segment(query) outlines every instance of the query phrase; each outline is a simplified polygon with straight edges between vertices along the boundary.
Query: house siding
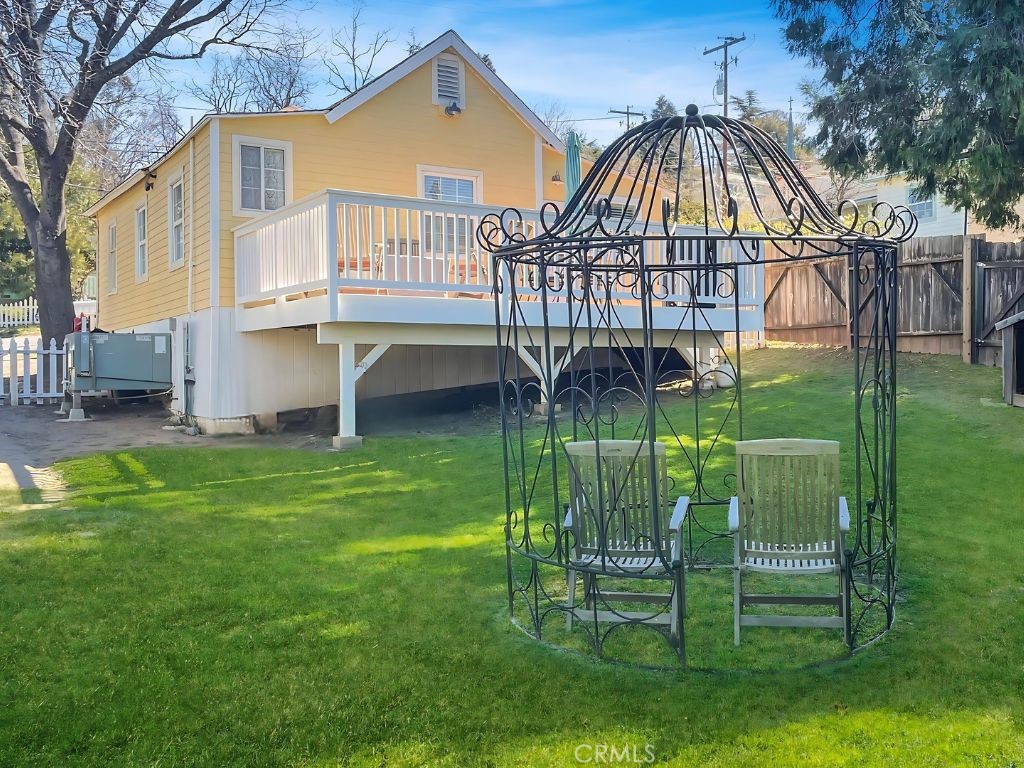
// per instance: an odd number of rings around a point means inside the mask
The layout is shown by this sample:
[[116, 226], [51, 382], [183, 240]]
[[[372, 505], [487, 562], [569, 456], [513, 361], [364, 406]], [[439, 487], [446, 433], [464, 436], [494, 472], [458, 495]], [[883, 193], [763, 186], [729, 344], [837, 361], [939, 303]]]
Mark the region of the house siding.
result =
[[[110, 331], [167, 332], [174, 333], [174, 409], [185, 409], [185, 365], [192, 365], [195, 381], [189, 392], [189, 408], [206, 429], [216, 430], [215, 421], [231, 422], [224, 429], [251, 428], [251, 415], [338, 403], [338, 347], [318, 344], [315, 327], [240, 332], [235, 302], [234, 229], [252, 217], [236, 214], [234, 148], [239, 136], [290, 143], [290, 201], [330, 188], [411, 197], [421, 197], [419, 172], [422, 165], [481, 173], [479, 203], [498, 209], [509, 206], [531, 210], [546, 199], [564, 204], [565, 186], [550, 182], [556, 172], [565, 177], [564, 155], [542, 141], [536, 131], [468, 65], [464, 66], [466, 94], [462, 114], [450, 118], [432, 99], [432, 73], [429, 61], [333, 123], [320, 112], [214, 117], [156, 167], [155, 187], [147, 193], [142, 180], [103, 203], [96, 212], [99, 240], [100, 327]], [[360, 379], [355, 392], [361, 399], [493, 382], [493, 347], [395, 346]], [[186, 212], [185, 265], [172, 270], [168, 266], [168, 180], [182, 172], [185, 180]], [[135, 209], [143, 203], [149, 204], [149, 277], [144, 282], [135, 282]], [[106, 293], [105, 241], [108, 223], [117, 221], [117, 292]], [[190, 306], [188, 271], [190, 245], [193, 258]], [[194, 179], [190, 175], [190, 143], [193, 151]]]
[[[916, 236], [921, 237], [958, 234], [964, 234], [964, 212], [949, 205], [942, 199], [941, 195], [937, 195], [934, 204], [935, 215], [927, 219], [919, 220]], [[878, 182], [876, 189], [878, 202], [885, 202], [895, 206], [909, 204], [909, 194], [913, 186], [901, 177], [895, 177]]]
[[[188, 266], [190, 245], [193, 250], [193, 309], [201, 309], [209, 305], [209, 180], [209, 128], [205, 126], [193, 138], [176, 149], [157, 169], [152, 190], [145, 190], [145, 180], [141, 180], [100, 209], [96, 216], [99, 247], [97, 261], [99, 327], [109, 330], [118, 330], [182, 314], [188, 310]], [[184, 183], [184, 262], [173, 270], [169, 264], [168, 204], [169, 181], [180, 176]], [[147, 205], [148, 278], [137, 283], [135, 266], [136, 252], [135, 212], [142, 205]], [[107, 252], [107, 239], [110, 224], [116, 224], [116, 291], [109, 294]], [[194, 180], [190, 166], [190, 144], [194, 155]]]
[[488, 206], [534, 208], [536, 196], [535, 134], [489, 86], [466, 65], [466, 104], [461, 116], [447, 117], [441, 108], [431, 102], [431, 66], [428, 62], [332, 125], [320, 114], [242, 118], [222, 121], [220, 141], [221, 193], [221, 304], [228, 306], [234, 303], [233, 237], [230, 230], [250, 219], [233, 215], [233, 136], [240, 135], [292, 142], [294, 200], [328, 188], [419, 197], [417, 165], [427, 165], [478, 171], [483, 174], [481, 202]]

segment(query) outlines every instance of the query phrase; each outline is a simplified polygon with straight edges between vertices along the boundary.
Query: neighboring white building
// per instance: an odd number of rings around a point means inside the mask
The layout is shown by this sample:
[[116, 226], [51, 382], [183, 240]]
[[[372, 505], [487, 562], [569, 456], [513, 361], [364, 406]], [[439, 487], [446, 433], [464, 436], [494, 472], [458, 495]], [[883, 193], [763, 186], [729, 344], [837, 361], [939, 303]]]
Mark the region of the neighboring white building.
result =
[[956, 235], [984, 235], [988, 241], [1018, 241], [1024, 233], [1012, 230], [995, 230], [980, 223], [964, 209], [951, 206], [940, 195], [922, 196], [918, 191], [916, 185], [901, 175], [870, 177], [861, 184], [852, 196], [861, 208], [869, 208], [877, 202], [883, 202], [893, 205], [905, 205], [918, 217], [917, 237]]

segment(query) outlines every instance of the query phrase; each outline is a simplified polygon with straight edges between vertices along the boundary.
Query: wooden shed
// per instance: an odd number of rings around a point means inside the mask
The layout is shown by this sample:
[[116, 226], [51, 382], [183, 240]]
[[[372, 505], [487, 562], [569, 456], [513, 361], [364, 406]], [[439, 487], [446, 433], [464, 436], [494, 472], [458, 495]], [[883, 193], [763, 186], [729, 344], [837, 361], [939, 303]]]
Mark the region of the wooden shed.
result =
[[994, 329], [1002, 332], [1002, 349], [1003, 391], [1004, 401], [1010, 405], [1024, 407], [1024, 310], [997, 322]]

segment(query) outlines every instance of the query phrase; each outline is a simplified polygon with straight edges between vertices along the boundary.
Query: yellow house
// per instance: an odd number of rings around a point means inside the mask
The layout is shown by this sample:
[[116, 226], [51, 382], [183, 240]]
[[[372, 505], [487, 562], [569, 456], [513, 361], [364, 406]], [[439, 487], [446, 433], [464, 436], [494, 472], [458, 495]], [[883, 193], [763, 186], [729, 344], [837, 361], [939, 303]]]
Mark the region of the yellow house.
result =
[[523, 211], [527, 233], [536, 231], [541, 204], [564, 199], [564, 147], [560, 139], [450, 30], [352, 95], [326, 109], [258, 114], [206, 115], [164, 158], [126, 180], [93, 207], [98, 233], [99, 326], [107, 331], [172, 332], [174, 341], [175, 383], [172, 408], [188, 415], [206, 432], [245, 431], [288, 410], [339, 404], [339, 445], [356, 442], [355, 399], [483, 384], [494, 380], [494, 307], [489, 256], [475, 243], [475, 229], [483, 215], [512, 206]]

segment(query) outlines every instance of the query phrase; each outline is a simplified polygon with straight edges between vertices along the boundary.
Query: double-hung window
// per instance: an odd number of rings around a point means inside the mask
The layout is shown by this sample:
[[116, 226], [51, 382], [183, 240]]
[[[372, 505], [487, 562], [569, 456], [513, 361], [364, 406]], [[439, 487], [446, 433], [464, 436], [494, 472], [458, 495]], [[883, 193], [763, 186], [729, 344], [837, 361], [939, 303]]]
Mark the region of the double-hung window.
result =
[[291, 195], [291, 142], [235, 136], [234, 141], [235, 214], [242, 215], [276, 210], [289, 203]]
[[475, 203], [475, 181], [472, 177], [450, 176], [429, 173], [425, 173], [423, 177], [424, 196], [428, 199], [457, 203], [470, 204]]
[[148, 276], [148, 210], [146, 205], [137, 209], [135, 213], [135, 225], [136, 243], [135, 264], [136, 280], [145, 280]]
[[934, 195], [929, 195], [924, 193], [919, 189], [911, 189], [908, 192], [908, 206], [911, 212], [916, 216], [918, 220], [928, 220], [935, 217], [935, 200]]
[[[608, 206], [606, 216], [606, 221], [617, 221], [621, 220], [625, 223], [631, 222], [637, 211], [636, 206], [627, 204], [623, 198], [614, 198], [608, 201]], [[589, 215], [596, 217], [601, 210], [604, 210], [604, 203], [599, 199], [590, 205], [588, 211]]]
[[117, 287], [117, 244], [116, 223], [110, 223], [107, 229], [106, 256], [106, 289], [108, 294], [116, 293]]
[[172, 268], [179, 266], [184, 262], [184, 210], [183, 181], [179, 179], [170, 184], [168, 191], [168, 213], [169, 265]]
[[[440, 212], [433, 214], [429, 213], [425, 215], [424, 239], [426, 252], [437, 254], [465, 254], [470, 245], [470, 240], [478, 220], [475, 216], [468, 214], [447, 213], [442, 216]], [[431, 171], [422, 171], [422, 196], [427, 199], [442, 202], [468, 205], [478, 202], [480, 177], [477, 173], [447, 173]]]

